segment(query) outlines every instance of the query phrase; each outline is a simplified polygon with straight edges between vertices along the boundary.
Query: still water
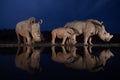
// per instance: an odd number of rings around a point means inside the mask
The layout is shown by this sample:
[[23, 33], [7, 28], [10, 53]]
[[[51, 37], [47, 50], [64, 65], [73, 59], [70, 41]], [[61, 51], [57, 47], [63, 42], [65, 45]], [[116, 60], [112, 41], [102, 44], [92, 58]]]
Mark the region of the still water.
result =
[[103, 80], [103, 79], [108, 80], [113, 79], [111, 80], [118, 78], [119, 80], [120, 68], [120, 48], [118, 47], [92, 47], [84, 46], [86, 47], [80, 46], [51, 46], [47, 47], [43, 46], [39, 47], [23, 46], [25, 47], [0, 47], [0, 80], [6, 80], [4, 79], [15, 80], [43, 80], [50, 79], [61, 80], [65, 79], [70, 80], [75, 80], [77, 79], [82, 80], [86, 79]]

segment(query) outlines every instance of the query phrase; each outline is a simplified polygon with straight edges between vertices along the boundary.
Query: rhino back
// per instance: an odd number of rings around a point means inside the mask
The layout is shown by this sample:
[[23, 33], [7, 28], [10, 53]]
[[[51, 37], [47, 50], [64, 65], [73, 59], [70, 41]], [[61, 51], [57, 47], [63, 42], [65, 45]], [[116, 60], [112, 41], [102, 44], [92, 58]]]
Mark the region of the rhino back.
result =
[[97, 25], [96, 27], [93, 23], [89, 22], [86, 22], [86, 24], [84, 28], [83, 29], [84, 34], [85, 33], [89, 33], [96, 34], [97, 29]]
[[61, 28], [57, 28], [53, 30], [53, 32], [60, 33], [64, 33], [65, 31], [65, 29], [60, 27]]
[[66, 23], [64, 27], [68, 28], [66, 27], [72, 27], [79, 21], [74, 21]]
[[22, 31], [30, 31], [31, 28], [30, 27], [29, 23], [26, 21], [22, 21], [16, 24], [16, 31], [19, 31], [17, 32]]
[[70, 22], [65, 25], [65, 27], [73, 28], [73, 29], [77, 30], [79, 34], [81, 34], [85, 32], [92, 32], [90, 31], [94, 32], [95, 30], [95, 25], [93, 23], [86, 21], [72, 21], [74, 22]]

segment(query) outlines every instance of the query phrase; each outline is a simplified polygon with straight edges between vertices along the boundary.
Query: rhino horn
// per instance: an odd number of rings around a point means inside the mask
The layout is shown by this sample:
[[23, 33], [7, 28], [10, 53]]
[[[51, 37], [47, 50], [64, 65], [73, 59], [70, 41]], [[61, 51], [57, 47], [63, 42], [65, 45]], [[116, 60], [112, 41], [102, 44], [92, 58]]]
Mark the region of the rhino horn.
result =
[[114, 36], [112, 35], [109, 37], [112, 38]]
[[39, 22], [39, 24], [42, 24], [43, 22], [42, 18]]
[[102, 26], [104, 22], [102, 20], [101, 22]]
[[102, 24], [102, 29], [105, 30], [105, 28]]

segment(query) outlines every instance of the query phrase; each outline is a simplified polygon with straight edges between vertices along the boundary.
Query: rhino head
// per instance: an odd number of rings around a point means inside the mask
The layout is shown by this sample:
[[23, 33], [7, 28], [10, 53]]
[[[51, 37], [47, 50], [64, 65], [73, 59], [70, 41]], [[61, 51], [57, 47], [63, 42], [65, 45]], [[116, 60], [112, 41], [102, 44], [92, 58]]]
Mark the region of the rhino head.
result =
[[76, 38], [76, 36], [79, 34], [72, 34], [69, 40], [69, 43], [74, 45], [75, 44], [77, 43]]
[[41, 37], [40, 33], [41, 35], [40, 28], [40, 23], [41, 25], [43, 21], [41, 20], [40, 22], [34, 23], [32, 25], [32, 29], [31, 33], [34, 41], [38, 42], [41, 41]]
[[108, 42], [112, 39], [113, 35], [112, 35], [106, 31], [104, 26], [103, 24], [100, 28], [99, 26], [98, 35], [103, 41], [107, 41]]

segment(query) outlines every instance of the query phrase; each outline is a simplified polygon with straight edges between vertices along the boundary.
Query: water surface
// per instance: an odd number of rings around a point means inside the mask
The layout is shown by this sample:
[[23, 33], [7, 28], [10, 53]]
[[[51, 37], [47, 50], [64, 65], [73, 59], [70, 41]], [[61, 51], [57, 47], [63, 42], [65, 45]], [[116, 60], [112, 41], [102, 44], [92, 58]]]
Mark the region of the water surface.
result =
[[120, 48], [118, 47], [90, 47], [84, 46], [86, 47], [80, 46], [49, 46], [47, 47], [43, 46], [37, 47], [27, 46], [23, 46], [21, 47], [0, 47], [0, 80], [10, 79], [11, 80], [37, 80], [54, 79], [58, 80], [58, 79], [62, 80], [63, 79], [74, 80], [79, 79], [83, 80], [86, 79], [103, 80], [103, 79], [107, 80], [119, 78], [120, 66]]

